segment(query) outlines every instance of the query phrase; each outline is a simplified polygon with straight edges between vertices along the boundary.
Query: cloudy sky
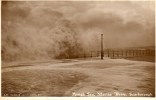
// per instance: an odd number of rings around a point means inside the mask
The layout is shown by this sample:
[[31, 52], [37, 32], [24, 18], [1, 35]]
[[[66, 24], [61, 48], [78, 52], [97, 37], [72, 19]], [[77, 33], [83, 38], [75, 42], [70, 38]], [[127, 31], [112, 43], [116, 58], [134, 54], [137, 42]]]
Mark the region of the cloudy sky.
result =
[[[154, 46], [155, 32], [155, 20], [154, 1], [93, 1], [62, 1], [58, 2], [54, 1], [46, 1], [48, 2], [41, 1], [13, 2], [2, 2], [2, 49], [4, 52], [8, 48], [12, 48], [11, 51], [7, 51], [7, 55], [9, 52], [11, 55], [15, 54], [20, 51], [26, 52], [24, 48], [28, 49], [29, 53], [40, 52], [39, 50], [46, 51], [40, 54], [46, 55], [48, 51], [54, 52], [58, 51], [63, 52], [70, 48], [76, 44], [83, 50], [100, 50], [100, 34], [104, 34], [104, 48], [114, 48], [146, 46]], [[67, 44], [70, 45], [68, 49]], [[66, 44], [62, 46], [62, 43]], [[66, 48], [62, 49], [59, 48]]]

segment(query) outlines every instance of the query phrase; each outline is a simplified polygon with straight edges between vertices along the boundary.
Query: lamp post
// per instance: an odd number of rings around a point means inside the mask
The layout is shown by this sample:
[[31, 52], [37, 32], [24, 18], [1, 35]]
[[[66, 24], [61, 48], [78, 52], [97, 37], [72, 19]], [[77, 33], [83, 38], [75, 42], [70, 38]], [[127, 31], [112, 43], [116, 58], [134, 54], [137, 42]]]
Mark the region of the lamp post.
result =
[[103, 58], [103, 34], [101, 34], [101, 61]]

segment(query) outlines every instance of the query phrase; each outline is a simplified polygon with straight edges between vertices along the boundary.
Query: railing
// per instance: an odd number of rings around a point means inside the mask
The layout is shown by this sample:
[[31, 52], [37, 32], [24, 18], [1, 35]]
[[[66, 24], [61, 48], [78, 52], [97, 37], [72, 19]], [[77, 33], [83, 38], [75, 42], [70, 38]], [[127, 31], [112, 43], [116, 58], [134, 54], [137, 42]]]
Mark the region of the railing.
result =
[[[134, 57], [149, 56], [155, 56], [155, 50], [104, 50], [103, 53], [103, 57], [118, 58], [123, 58]], [[79, 56], [82, 58], [95, 57], [100, 57], [101, 55], [101, 51], [90, 51], [90, 53], [85, 53], [85, 52]]]

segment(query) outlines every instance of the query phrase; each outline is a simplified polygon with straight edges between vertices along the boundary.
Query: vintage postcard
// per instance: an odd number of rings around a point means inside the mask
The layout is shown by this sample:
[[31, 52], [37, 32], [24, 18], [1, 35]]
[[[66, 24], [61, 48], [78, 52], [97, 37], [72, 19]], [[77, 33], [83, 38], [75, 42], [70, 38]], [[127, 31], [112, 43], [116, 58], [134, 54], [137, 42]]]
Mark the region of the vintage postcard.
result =
[[155, 97], [155, 1], [109, 1], [111, 0], [103, 1], [11, 1], [3, 0], [1, 3], [1, 97], [147, 97]]

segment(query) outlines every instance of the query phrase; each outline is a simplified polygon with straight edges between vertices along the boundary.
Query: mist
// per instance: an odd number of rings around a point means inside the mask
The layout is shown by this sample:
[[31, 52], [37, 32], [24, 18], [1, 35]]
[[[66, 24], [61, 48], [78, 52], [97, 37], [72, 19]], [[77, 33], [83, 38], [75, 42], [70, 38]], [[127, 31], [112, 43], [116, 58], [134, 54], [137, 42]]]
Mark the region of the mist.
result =
[[135, 47], [148, 46], [155, 46], [155, 26], [154, 1], [144, 1], [140, 2], [130, 1], [122, 1], [118, 2], [104, 1], [69, 1], [64, 2], [62, 1], [56, 2], [58, 1], [27, 1], [29, 2], [21, 1], [20, 2], [14, 1], [3, 1], [2, 4], [2, 37], [1, 41], [2, 45], [1, 48], [3, 61], [10, 61], [33, 60], [38, 60], [60, 58], [64, 58], [77, 57], [81, 54], [85, 52], [96, 51], [100, 50], [100, 39], [101, 34], [104, 34], [104, 49], [111, 48]]

